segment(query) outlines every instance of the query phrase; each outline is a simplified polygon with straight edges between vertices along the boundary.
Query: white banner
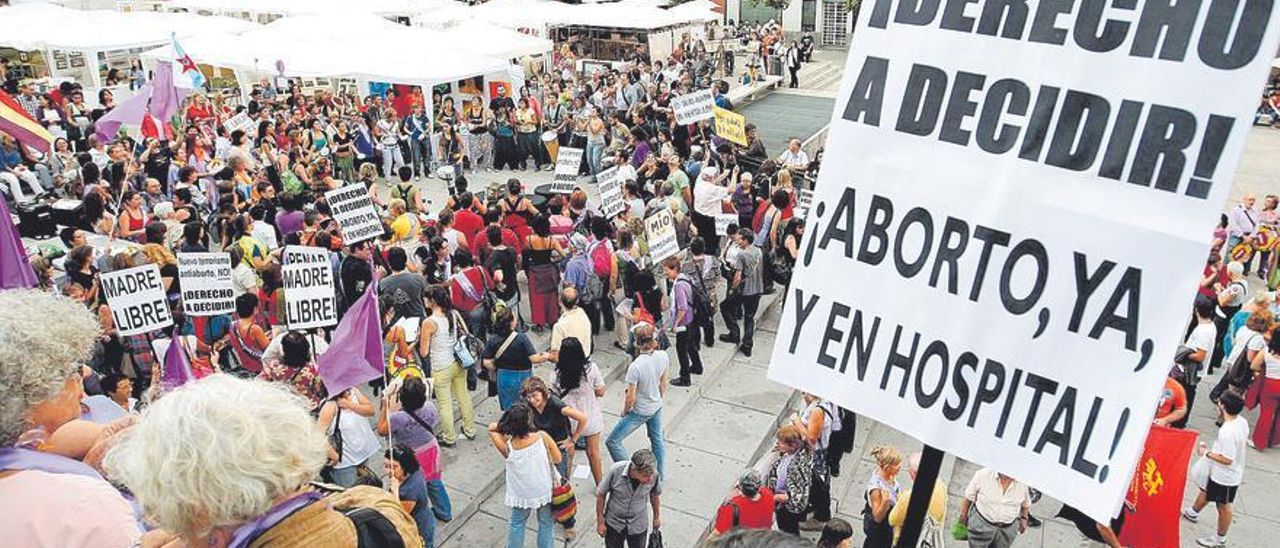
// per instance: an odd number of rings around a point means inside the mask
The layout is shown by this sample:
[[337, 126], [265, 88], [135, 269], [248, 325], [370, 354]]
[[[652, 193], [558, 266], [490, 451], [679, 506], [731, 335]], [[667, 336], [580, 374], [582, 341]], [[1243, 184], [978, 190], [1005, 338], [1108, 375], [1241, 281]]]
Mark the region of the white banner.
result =
[[141, 335], [174, 325], [173, 320], [158, 266], [151, 264], [147, 264], [142, 266], [100, 274], [100, 282], [116, 328], [121, 336]]
[[1004, 10], [939, 8], [938, 2], [908, 3], [880, 0], [862, 11], [832, 120], [822, 169], [769, 370], [769, 378], [821, 396], [963, 458], [1011, 475], [1105, 523], [1116, 513], [1139, 457], [1174, 354], [1184, 333], [1212, 231], [1226, 200], [1277, 41], [1277, 18], [1270, 2], [1183, 3], [1159, 9], [1160, 17], [1147, 21], [1153, 6], [1123, 9], [1086, 2], [1030, 5], [1036, 13], [1007, 18]]
[[612, 167], [597, 174], [601, 204], [601, 213], [607, 218], [612, 218], [627, 208], [623, 198], [622, 187], [626, 173], [621, 167]]
[[320, 248], [297, 246], [287, 246], [284, 250], [283, 282], [286, 310], [286, 324], [290, 330], [308, 329], [336, 325], [338, 320], [335, 298], [336, 294], [332, 268], [329, 257], [329, 251]]
[[797, 192], [797, 202], [794, 209], [794, 217], [802, 218], [806, 218], [811, 207], [813, 199], [813, 190], [799, 189]]
[[714, 217], [716, 225], [715, 230], [717, 234], [724, 236], [733, 236], [727, 232], [730, 226], [738, 223], [739, 219], [737, 215], [732, 213], [723, 213]]
[[673, 217], [669, 208], [665, 207], [645, 218], [645, 225], [649, 256], [653, 264], [657, 264], [666, 258], [677, 254], [680, 250], [678, 244]]
[[229, 253], [181, 253], [177, 254], [179, 276], [184, 313], [189, 316], [212, 316], [232, 313], [235, 309], [231, 259]]
[[229, 133], [239, 130], [243, 131], [247, 134], [255, 133], [254, 128], [255, 123], [246, 112], [241, 112], [222, 122], [224, 129]]
[[331, 209], [333, 218], [339, 225], [343, 238], [343, 243], [348, 245], [379, 237], [383, 232], [382, 221], [369, 195], [369, 191], [361, 184], [355, 183], [325, 192], [325, 198]]
[[714, 100], [710, 89], [705, 89], [694, 92], [670, 98], [670, 107], [674, 112], [677, 124], [686, 125], [713, 118]]
[[584, 153], [584, 149], [561, 147], [558, 152], [553, 181], [551, 185], [551, 193], [571, 194], [577, 187], [577, 178]]

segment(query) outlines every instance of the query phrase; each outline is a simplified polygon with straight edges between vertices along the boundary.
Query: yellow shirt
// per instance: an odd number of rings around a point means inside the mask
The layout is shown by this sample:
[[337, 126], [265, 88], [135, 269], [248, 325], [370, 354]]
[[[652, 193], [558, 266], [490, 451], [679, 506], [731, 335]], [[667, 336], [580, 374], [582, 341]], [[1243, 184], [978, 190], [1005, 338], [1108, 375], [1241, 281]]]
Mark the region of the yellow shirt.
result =
[[[932, 495], [928, 511], [929, 515], [945, 530], [947, 503], [946, 485], [940, 482], [936, 482]], [[894, 528], [894, 539], [895, 545], [905, 520], [912, 490], [906, 490], [899, 494], [897, 502], [891, 510], [888, 517], [889, 524]]]
[[393, 234], [393, 241], [401, 241], [409, 239], [415, 236], [417, 231], [417, 220], [415, 215], [410, 213], [404, 213], [399, 216], [392, 222], [391, 227]]

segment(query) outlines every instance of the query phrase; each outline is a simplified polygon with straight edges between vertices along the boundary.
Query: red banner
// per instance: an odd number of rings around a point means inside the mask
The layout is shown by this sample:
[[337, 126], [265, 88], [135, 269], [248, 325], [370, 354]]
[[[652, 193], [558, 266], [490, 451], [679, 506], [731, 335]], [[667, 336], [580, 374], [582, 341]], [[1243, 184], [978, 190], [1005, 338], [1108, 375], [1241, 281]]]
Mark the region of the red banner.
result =
[[1146, 442], [1144, 451], [1133, 476], [1126, 499], [1127, 504], [1133, 511], [1126, 519], [1120, 534], [1120, 540], [1123, 545], [1133, 548], [1164, 548], [1180, 546], [1180, 513], [1190, 460], [1198, 432], [1153, 425]]

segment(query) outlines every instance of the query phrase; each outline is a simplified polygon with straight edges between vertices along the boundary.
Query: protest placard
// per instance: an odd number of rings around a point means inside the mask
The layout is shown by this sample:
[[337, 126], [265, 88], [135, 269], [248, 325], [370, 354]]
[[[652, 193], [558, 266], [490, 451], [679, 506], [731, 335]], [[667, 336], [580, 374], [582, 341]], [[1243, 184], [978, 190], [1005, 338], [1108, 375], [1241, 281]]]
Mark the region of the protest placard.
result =
[[669, 208], [665, 207], [645, 218], [645, 225], [649, 256], [653, 264], [657, 264], [666, 258], [677, 254], [680, 250], [678, 244], [673, 217]]
[[626, 207], [622, 194], [623, 174], [620, 167], [612, 167], [597, 174], [601, 204], [601, 213], [607, 218], [611, 218], [622, 212]]
[[141, 335], [174, 325], [159, 269], [154, 263], [100, 274], [101, 288], [109, 306], [113, 321], [119, 334], [123, 336]]
[[714, 217], [716, 225], [715, 230], [717, 234], [725, 236], [732, 236], [728, 232], [729, 226], [737, 224], [739, 220], [738, 215], [731, 213], [722, 213]]
[[332, 268], [327, 250], [320, 248], [300, 246], [287, 246], [284, 250], [284, 264], [282, 271], [286, 311], [286, 326], [292, 330], [331, 326], [339, 323], [335, 299], [336, 294]]
[[179, 276], [184, 313], [189, 316], [209, 316], [233, 313], [235, 309], [231, 259], [228, 253], [209, 252], [207, 253], [181, 253], [177, 255]]
[[553, 179], [550, 192], [566, 194], [573, 192], [577, 187], [576, 181], [583, 157], [584, 149], [561, 147], [558, 152]]
[[721, 137], [739, 145], [746, 146], [748, 143], [745, 131], [745, 117], [741, 115], [728, 110], [717, 107], [713, 107], [714, 123], [714, 129], [716, 134]]
[[674, 112], [677, 124], [686, 125], [713, 118], [714, 100], [710, 89], [703, 89], [698, 91], [674, 97], [670, 101], [670, 107]]
[[251, 132], [254, 128], [254, 122], [246, 112], [240, 112], [223, 122], [223, 127], [229, 134], [237, 130], [243, 131], [247, 134]]
[[813, 190], [799, 189], [797, 192], [797, 197], [796, 204], [794, 208], [794, 217], [802, 218], [806, 218], [811, 207], [813, 198]]
[[333, 218], [339, 225], [343, 239], [343, 243], [348, 245], [378, 237], [383, 233], [382, 221], [364, 185], [356, 183], [325, 192], [325, 198], [331, 209]]
[[1277, 43], [1278, 19], [1269, 2], [1191, 4], [1162, 8], [1159, 18], [1122, 14], [1085, 2], [1065, 11], [1051, 2], [1029, 5], [1033, 13], [1010, 18], [1005, 10], [940, 10], [938, 4], [878, 0], [860, 16], [814, 197], [769, 371], [769, 378], [827, 399], [967, 460], [1013, 476], [1105, 523], [1118, 509], [1147, 436], [1158, 399], [1190, 314], [1190, 288], [1198, 287], [1211, 230], [1222, 210]]

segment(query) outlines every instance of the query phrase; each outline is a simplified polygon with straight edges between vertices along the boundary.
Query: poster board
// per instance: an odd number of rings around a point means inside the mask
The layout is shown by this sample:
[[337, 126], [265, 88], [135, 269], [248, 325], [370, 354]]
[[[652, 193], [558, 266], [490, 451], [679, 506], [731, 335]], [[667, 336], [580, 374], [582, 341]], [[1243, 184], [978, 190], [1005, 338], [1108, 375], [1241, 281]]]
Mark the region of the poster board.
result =
[[704, 120], [714, 118], [714, 100], [710, 89], [703, 89], [698, 91], [674, 97], [670, 101], [670, 106], [673, 110], [676, 118], [676, 123], [682, 125], [689, 125]]
[[719, 136], [741, 146], [747, 146], [748, 143], [745, 131], [745, 116], [728, 110], [713, 106], [714, 126], [715, 133]]
[[559, 149], [556, 161], [553, 181], [550, 189], [552, 193], [568, 194], [573, 192], [577, 187], [577, 179], [584, 153], [583, 149], [563, 147]]
[[770, 364], [769, 379], [818, 395], [947, 452], [1017, 478], [1105, 523], [1118, 512], [1150, 425], [1176, 349], [1183, 338], [1213, 225], [1222, 211], [1276, 46], [1280, 12], [1239, 3], [1172, 8], [1160, 25], [1112, 20], [1116, 13], [1065, 14], [1041, 2], [1025, 20], [1002, 19], [1002, 10], [911, 10], [910, 6], [862, 11], [834, 110], [824, 161]]
[[141, 266], [100, 274], [101, 289], [109, 307], [115, 327], [121, 336], [141, 335], [172, 326], [173, 320], [162, 279], [158, 267], [152, 263]]
[[177, 254], [179, 276], [184, 314], [190, 316], [211, 316], [234, 313], [235, 307], [231, 258], [228, 253], [210, 252]]
[[649, 256], [652, 264], [657, 264], [668, 257], [675, 255], [680, 251], [678, 244], [673, 217], [669, 208], [665, 207], [645, 218], [645, 225]]
[[622, 187], [624, 181], [622, 168], [615, 166], [597, 174], [601, 204], [601, 213], [607, 218], [613, 218], [627, 208], [623, 198]]
[[344, 244], [349, 245], [375, 238], [383, 234], [382, 220], [369, 195], [369, 191], [363, 184], [355, 183], [325, 192], [325, 198], [331, 209], [333, 219], [339, 224]]
[[290, 330], [300, 330], [332, 326], [338, 323], [335, 283], [328, 251], [322, 248], [301, 246], [285, 246], [283, 253], [283, 264], [282, 271], [286, 313], [285, 324]]

